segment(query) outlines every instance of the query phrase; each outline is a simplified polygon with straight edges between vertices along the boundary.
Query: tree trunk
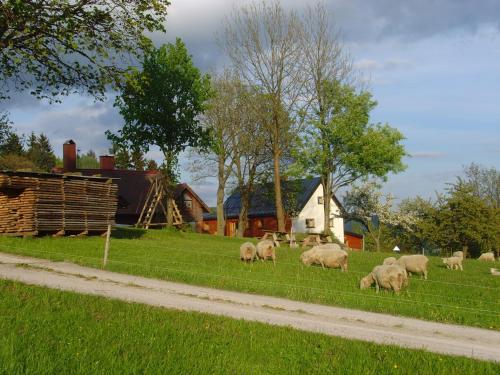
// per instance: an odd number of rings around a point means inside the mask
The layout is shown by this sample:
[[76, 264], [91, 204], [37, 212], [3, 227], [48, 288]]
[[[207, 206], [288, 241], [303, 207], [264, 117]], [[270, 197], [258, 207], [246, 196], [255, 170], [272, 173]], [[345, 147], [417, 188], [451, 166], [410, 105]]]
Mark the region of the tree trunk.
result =
[[468, 252], [468, 247], [469, 246], [466, 245], [462, 246], [463, 256], [464, 260], [467, 256]]
[[330, 175], [329, 173], [321, 177], [321, 181], [323, 188], [324, 211], [324, 235], [331, 235], [332, 231], [330, 227], [330, 216], [331, 206], [332, 192], [330, 188]]
[[241, 207], [239, 215], [238, 223], [237, 236], [242, 237], [244, 237], [245, 232], [248, 220], [249, 195], [250, 194], [241, 192]]
[[166, 168], [165, 179], [165, 189], [167, 196], [167, 227], [173, 227], [173, 193], [172, 188], [173, 182], [170, 177], [174, 175], [173, 166], [174, 168], [173, 162], [174, 158], [172, 152], [164, 152], [164, 159]]
[[280, 166], [279, 153], [275, 150], [273, 153], [274, 178], [275, 192], [275, 200], [276, 212], [277, 226], [278, 226], [277, 230], [281, 232], [285, 232], [285, 223], [284, 210], [282, 202], [281, 188], [280, 173]]
[[217, 201], [217, 236], [224, 236], [225, 232], [225, 221], [223, 203], [224, 205], [224, 191], [225, 187], [224, 166], [224, 159], [219, 158], [218, 167], [218, 178]]
[[173, 198], [169, 195], [171, 194], [167, 193], [169, 194], [167, 198], [167, 227], [172, 227], [173, 225]]

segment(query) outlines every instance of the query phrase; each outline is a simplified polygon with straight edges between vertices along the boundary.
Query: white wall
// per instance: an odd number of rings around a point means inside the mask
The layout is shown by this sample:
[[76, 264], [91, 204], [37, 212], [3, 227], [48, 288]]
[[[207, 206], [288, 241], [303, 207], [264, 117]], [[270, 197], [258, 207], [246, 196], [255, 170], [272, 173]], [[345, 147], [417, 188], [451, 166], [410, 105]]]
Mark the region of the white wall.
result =
[[[292, 227], [294, 232], [305, 233], [323, 233], [325, 225], [324, 220], [324, 214], [323, 212], [324, 208], [323, 204], [318, 204], [318, 197], [323, 197], [323, 189], [321, 184], [320, 184], [296, 219], [292, 219]], [[341, 242], [344, 242], [344, 227], [343, 218], [339, 217], [340, 213], [340, 209], [333, 200], [331, 200], [330, 211], [330, 217], [334, 217], [334, 225], [332, 231]], [[306, 220], [311, 218], [315, 220], [315, 228], [306, 228]]]

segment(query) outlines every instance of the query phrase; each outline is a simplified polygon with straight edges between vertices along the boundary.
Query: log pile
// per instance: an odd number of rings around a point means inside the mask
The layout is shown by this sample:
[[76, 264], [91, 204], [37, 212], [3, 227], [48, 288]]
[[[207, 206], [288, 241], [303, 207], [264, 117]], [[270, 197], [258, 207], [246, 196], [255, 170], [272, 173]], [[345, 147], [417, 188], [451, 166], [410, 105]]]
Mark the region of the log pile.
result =
[[34, 235], [43, 233], [74, 234], [102, 233], [106, 231], [108, 224], [113, 224], [117, 207], [117, 185], [114, 180], [106, 178], [88, 177], [70, 175], [23, 172], [0, 172], [0, 234], [21, 235]]

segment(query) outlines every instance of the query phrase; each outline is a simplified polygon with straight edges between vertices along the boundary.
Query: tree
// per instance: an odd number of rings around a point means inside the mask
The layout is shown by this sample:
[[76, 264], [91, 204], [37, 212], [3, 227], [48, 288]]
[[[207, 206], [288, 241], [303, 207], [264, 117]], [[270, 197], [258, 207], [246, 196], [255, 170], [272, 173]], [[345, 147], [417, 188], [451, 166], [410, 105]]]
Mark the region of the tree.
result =
[[98, 169], [100, 168], [100, 164], [94, 151], [90, 150], [86, 153], [82, 155], [78, 154], [77, 157], [76, 164], [77, 162], [77, 168], [84, 169]]
[[494, 167], [490, 168], [486, 168], [474, 163], [464, 168], [465, 180], [467, 182], [472, 186], [475, 196], [476, 195], [495, 207], [500, 209], [500, 171], [497, 171]]
[[248, 86], [256, 86], [266, 98], [271, 115], [268, 121], [262, 124], [262, 130], [267, 134], [268, 142], [273, 158], [273, 168], [276, 214], [279, 231], [285, 231], [285, 220], [281, 189], [281, 170], [280, 163], [286, 150], [296, 138], [292, 135], [297, 134], [296, 123], [290, 120], [289, 114], [299, 101], [304, 79], [303, 74], [300, 69], [301, 64], [300, 57], [301, 52], [300, 43], [301, 26], [297, 13], [285, 11], [278, 0], [269, 2], [253, 3], [236, 9], [230, 18], [226, 19], [224, 33], [221, 44], [229, 56], [233, 66]]
[[415, 220], [413, 216], [409, 214], [395, 211], [394, 208], [394, 197], [390, 194], [383, 194], [377, 184], [373, 182], [369, 182], [359, 186], [354, 186], [351, 191], [347, 192], [344, 198], [343, 205], [345, 209], [345, 218], [356, 221], [362, 224], [375, 244], [376, 252], [380, 251], [381, 247], [381, 238], [385, 227], [390, 226], [400, 226], [409, 231]]
[[4, 142], [0, 148], [0, 154], [4, 155], [8, 154], [21, 156], [25, 156], [25, 152], [23, 143], [23, 137], [21, 137], [17, 134], [15, 132], [11, 131], [7, 136]]
[[130, 153], [127, 147], [123, 147], [123, 146], [117, 143], [113, 142], [111, 147], [109, 150], [110, 153], [114, 155], [115, 164], [115, 168], [120, 169], [124, 169], [126, 170], [131, 168], [131, 160]]
[[8, 83], [13, 85], [15, 89], [28, 89], [39, 98], [45, 97], [54, 98], [58, 95], [67, 95], [73, 92], [85, 92], [101, 100], [109, 84], [115, 84], [120, 81], [125, 67], [120, 67], [122, 62], [141, 55], [142, 51], [151, 44], [143, 35], [144, 32], [164, 31], [163, 23], [169, 3], [167, 0], [88, 0], [82, 1], [60, 0], [45, 1], [35, 0], [5, 0], [0, 3], [0, 80], [3, 88]]
[[42, 133], [37, 137], [33, 131], [28, 139], [28, 149], [26, 154], [28, 158], [32, 161], [38, 170], [46, 172], [50, 172], [54, 168], [56, 164], [56, 158], [49, 140], [47, 136]]
[[465, 255], [477, 256], [482, 252], [500, 248], [500, 216], [498, 208], [492, 207], [485, 201], [475, 194], [474, 186], [459, 179], [455, 184], [451, 184], [445, 195], [439, 197], [436, 207], [430, 216], [431, 224], [435, 230], [428, 231], [429, 239], [446, 251], [450, 253], [457, 250], [463, 250]]
[[0, 155], [0, 170], [25, 171], [32, 171], [36, 170], [36, 167], [32, 161], [25, 156], [17, 154], [8, 153]]
[[178, 155], [189, 146], [195, 147], [204, 144], [209, 136], [200, 123], [200, 116], [205, 109], [206, 103], [211, 94], [209, 75], [201, 75], [199, 70], [193, 65], [192, 60], [183, 42], [178, 38], [174, 44], [170, 44], [148, 51], [144, 58], [142, 71], [135, 71], [127, 75], [126, 82], [116, 100], [115, 104], [119, 109], [125, 121], [123, 128], [116, 134], [106, 131], [108, 138], [117, 143], [128, 146], [132, 149], [138, 149], [145, 153], [154, 145], [158, 146], [164, 157], [164, 171], [167, 184], [168, 197], [167, 208], [169, 225], [173, 224], [172, 211], [172, 187], [176, 180], [178, 160]]
[[297, 156], [299, 162], [309, 173], [321, 176], [324, 191], [325, 213], [325, 222], [328, 222], [330, 214], [329, 206], [331, 197], [340, 188], [351, 184], [360, 178], [375, 177], [383, 178], [390, 172], [398, 172], [404, 170], [402, 159], [405, 154], [404, 148], [401, 143], [403, 136], [399, 131], [386, 124], [369, 124], [369, 114], [377, 104], [372, 98], [371, 94], [365, 91], [358, 93], [351, 86], [335, 81], [324, 81], [321, 86], [321, 106], [320, 111], [310, 118], [310, 125], [306, 135], [303, 139], [303, 144]]
[[[318, 127], [314, 130], [318, 148], [317, 152], [325, 156], [316, 161], [321, 162], [316, 167], [314, 172], [320, 176], [323, 189], [324, 203], [324, 222], [328, 223], [330, 219], [332, 193], [332, 173], [329, 161], [330, 145], [326, 142], [320, 142], [328, 138], [327, 130], [330, 117], [329, 85], [332, 81], [339, 82], [347, 82], [352, 79], [353, 74], [352, 63], [341, 40], [340, 33], [334, 26], [332, 22], [332, 16], [325, 3], [318, 2], [313, 6], [307, 6], [302, 19], [304, 29], [301, 40], [301, 48], [303, 55], [303, 69], [306, 77], [305, 84], [305, 93], [308, 106], [306, 113], [306, 120], [310, 125]], [[331, 228], [325, 224], [324, 234], [331, 234]]]

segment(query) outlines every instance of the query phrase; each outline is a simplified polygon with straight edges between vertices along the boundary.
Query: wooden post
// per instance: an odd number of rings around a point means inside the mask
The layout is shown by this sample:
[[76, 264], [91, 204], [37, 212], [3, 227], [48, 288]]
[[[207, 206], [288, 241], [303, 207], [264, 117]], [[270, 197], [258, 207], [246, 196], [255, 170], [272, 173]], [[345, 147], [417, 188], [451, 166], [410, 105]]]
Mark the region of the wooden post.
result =
[[106, 236], [105, 247], [104, 252], [103, 267], [105, 267], [107, 263], [109, 251], [109, 247], [111, 230], [111, 224], [108, 224], [108, 226]]

